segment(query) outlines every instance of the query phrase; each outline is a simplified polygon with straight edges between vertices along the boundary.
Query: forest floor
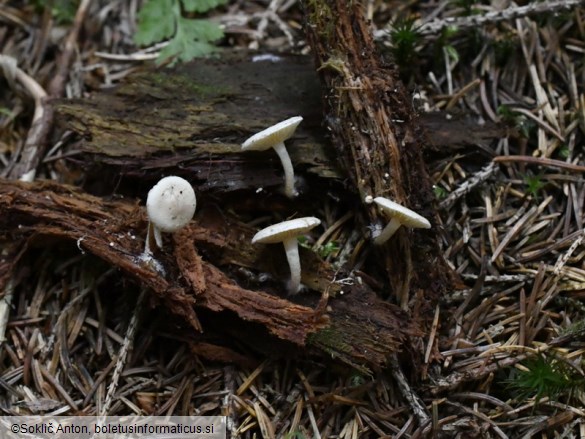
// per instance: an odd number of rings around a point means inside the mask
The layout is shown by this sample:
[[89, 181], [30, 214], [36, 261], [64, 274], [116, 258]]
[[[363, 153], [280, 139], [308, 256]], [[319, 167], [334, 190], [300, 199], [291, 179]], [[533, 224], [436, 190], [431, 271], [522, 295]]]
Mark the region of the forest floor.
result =
[[[505, 11], [512, 1], [363, 1], [381, 55], [396, 60], [417, 112], [463, 121], [466, 129], [450, 147], [430, 148], [424, 155], [434, 186], [441, 249], [457, 280], [436, 307], [430, 332], [410, 340], [422, 362], [400, 355], [378, 370], [357, 369], [309, 350], [294, 350], [294, 355], [270, 355], [270, 345], [256, 347], [229, 340], [229, 331], [204, 330], [213, 313], [203, 314], [204, 339], [192, 334], [193, 329], [164, 308], [144, 298], [145, 287], [66, 236], [19, 241], [16, 218], [0, 219], [0, 415], [56, 414], [227, 415], [232, 437], [322, 438], [509, 437], [585, 437], [585, 178], [585, 9], [576, 1], [531, 3]], [[14, 162], [27, 142], [44, 137], [48, 142], [35, 179], [73, 184], [109, 203], [143, 204], [148, 189], [121, 182], [112, 193], [103, 194], [85, 179], [84, 166], [75, 160], [78, 136], [61, 126], [42, 96], [89, 100], [154, 66], [159, 46], [141, 49], [134, 43], [140, 2], [9, 0], [0, 6], [0, 58], [0, 185], [7, 189], [19, 164]], [[224, 31], [217, 55], [232, 47], [265, 53], [292, 53], [311, 56], [303, 32], [303, 12], [296, 1], [233, 1], [207, 13]], [[373, 286], [385, 284], [363, 266], [368, 238], [358, 238], [348, 205], [331, 198], [316, 215], [325, 222], [304, 244], [333, 266], [342, 259], [346, 270], [363, 272]], [[9, 190], [0, 190], [0, 212], [11, 202]], [[51, 134], [37, 128], [50, 121]], [[240, 276], [254, 276], [251, 270], [240, 269]], [[386, 301], [396, 301], [377, 291]]]

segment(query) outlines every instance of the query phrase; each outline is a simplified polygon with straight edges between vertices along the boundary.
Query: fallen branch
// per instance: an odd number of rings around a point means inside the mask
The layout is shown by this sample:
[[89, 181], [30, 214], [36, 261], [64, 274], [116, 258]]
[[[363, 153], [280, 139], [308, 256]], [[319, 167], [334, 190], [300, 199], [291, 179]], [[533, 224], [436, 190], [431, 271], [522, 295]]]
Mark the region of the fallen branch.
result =
[[18, 179], [25, 181], [34, 181], [36, 174], [36, 168], [39, 162], [52, 126], [53, 113], [52, 109], [47, 103], [47, 94], [43, 88], [33, 78], [17, 67], [15, 59], [4, 55], [0, 55], [0, 66], [9, 82], [14, 89], [16, 82], [20, 83], [34, 101], [35, 108], [29, 131], [25, 142], [20, 153], [15, 156], [12, 165], [7, 174], [9, 178]]
[[375, 206], [364, 201], [369, 197], [385, 197], [426, 217], [434, 226], [430, 230], [411, 232], [401, 228], [391, 240], [375, 249], [386, 272], [386, 284], [403, 308], [412, 311], [412, 318], [426, 328], [430, 327], [437, 300], [451, 286], [450, 269], [444, 260], [438, 243], [437, 220], [431, 183], [422, 153], [424, 137], [417, 117], [412, 108], [411, 99], [394, 66], [383, 62], [374, 44], [370, 26], [365, 17], [360, 3], [341, 0], [326, 0], [321, 2], [302, 2], [308, 22], [305, 28], [315, 59], [315, 68], [321, 76], [325, 118], [334, 147], [350, 182], [352, 191], [358, 194], [367, 217], [363, 228], [385, 224], [389, 221]]

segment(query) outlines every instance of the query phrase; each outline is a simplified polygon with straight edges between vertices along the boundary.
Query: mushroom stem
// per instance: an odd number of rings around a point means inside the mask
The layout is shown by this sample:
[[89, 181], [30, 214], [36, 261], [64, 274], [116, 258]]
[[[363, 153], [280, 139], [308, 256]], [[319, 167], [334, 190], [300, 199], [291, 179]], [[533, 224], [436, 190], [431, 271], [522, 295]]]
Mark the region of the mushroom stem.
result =
[[151, 245], [151, 240], [153, 240], [153, 225], [149, 220], [147, 231], [147, 237], [146, 235], [144, 254], [152, 254]]
[[289, 264], [291, 275], [291, 279], [288, 288], [290, 294], [296, 294], [300, 290], [301, 278], [301, 270], [299, 253], [298, 248], [298, 241], [295, 237], [284, 240], [283, 243], [285, 250], [287, 259]]
[[401, 223], [397, 218], [392, 218], [391, 220], [383, 230], [374, 240], [374, 245], [380, 245], [384, 243], [394, 235], [397, 230], [401, 227]]
[[289, 155], [283, 141], [273, 146], [281, 161], [284, 170], [285, 182], [285, 193], [289, 198], [293, 198], [298, 195], [294, 187], [294, 172], [292, 163]]
[[154, 239], [156, 244], [159, 249], [162, 249], [163, 247], [162, 233], [160, 228], [153, 224], [153, 231]]
[[153, 223], [149, 221], [148, 226], [147, 236], [145, 242], [145, 248], [144, 252], [148, 254], [152, 254], [152, 244], [154, 243], [157, 247], [162, 249], [162, 235], [160, 229], [156, 227]]

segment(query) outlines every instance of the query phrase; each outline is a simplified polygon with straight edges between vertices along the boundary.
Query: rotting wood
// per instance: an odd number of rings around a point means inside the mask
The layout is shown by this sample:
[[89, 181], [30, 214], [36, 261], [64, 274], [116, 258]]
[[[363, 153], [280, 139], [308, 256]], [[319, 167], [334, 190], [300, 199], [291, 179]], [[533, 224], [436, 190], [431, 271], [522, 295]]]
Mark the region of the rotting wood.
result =
[[59, 123], [83, 136], [77, 148], [83, 153], [79, 164], [90, 171], [103, 163], [112, 168], [115, 174], [155, 178], [169, 169], [186, 177], [197, 186], [197, 192], [227, 192], [235, 190], [282, 185], [281, 166], [276, 154], [241, 152], [241, 143], [251, 135], [291, 116], [302, 115], [305, 119], [297, 131], [289, 152], [295, 164], [309, 174], [327, 178], [340, 178], [332, 151], [328, 149], [321, 123], [319, 88], [309, 57], [280, 55], [277, 61], [255, 61], [246, 54], [226, 52], [221, 59], [200, 61], [169, 70], [151, 71], [134, 75], [118, 87], [95, 94], [91, 100], [64, 100], [55, 103]]
[[[401, 229], [389, 243], [377, 250], [384, 254], [388, 283], [403, 307], [412, 310], [414, 319], [420, 319], [430, 325], [437, 300], [448, 289], [451, 282], [448, 275], [450, 270], [444, 261], [438, 244], [437, 221], [431, 182], [425, 166], [422, 147], [424, 135], [412, 107], [411, 98], [400, 81], [395, 66], [383, 62], [376, 49], [360, 3], [341, 0], [307, 1], [302, 2], [306, 19], [305, 30], [315, 58], [316, 69], [322, 79], [325, 119], [334, 145], [356, 192], [362, 201], [368, 196], [384, 196], [408, 207], [430, 219], [433, 226], [430, 230], [412, 232]], [[386, 224], [388, 220], [375, 207], [363, 205], [368, 214], [370, 224]]]
[[[229, 310], [242, 319], [260, 324], [276, 337], [302, 346], [307, 343], [365, 372], [384, 366], [390, 353], [397, 351], [407, 336], [420, 334], [418, 330], [400, 309], [379, 299], [367, 286], [359, 284], [344, 286], [346, 293], [325, 302], [329, 292], [340, 288], [334, 281], [336, 274], [327, 263], [315, 259], [308, 263], [302, 280], [323, 295], [300, 295], [294, 297], [308, 304], [294, 303], [287, 299], [262, 291], [253, 291], [241, 287], [224, 273], [226, 266], [243, 267], [266, 260], [263, 246], [247, 246], [255, 230], [226, 216], [223, 223], [201, 212], [201, 221], [195, 221], [174, 236], [174, 252], [156, 255], [169, 274], [165, 277], [140, 260], [146, 227], [144, 211], [133, 201], [105, 201], [73, 187], [51, 182], [26, 183], [3, 180], [0, 184], [0, 234], [42, 246], [47, 237], [66, 239], [76, 242], [81, 251], [88, 251], [120, 269], [151, 289], [161, 302], [172, 312], [183, 317], [195, 329], [201, 329], [195, 310], [200, 307], [215, 311]], [[224, 234], [226, 230], [238, 232], [239, 240]], [[301, 248], [301, 256], [304, 261], [313, 253]], [[259, 269], [273, 270], [269, 263], [260, 262]], [[232, 249], [228, 252], [218, 251], [229, 243]], [[214, 223], [213, 229], [205, 227]], [[246, 334], [239, 335], [246, 341]]]
[[[94, 94], [91, 98], [54, 101], [57, 123], [81, 136], [81, 140], [65, 151], [62, 157], [84, 169], [91, 179], [91, 174], [135, 177], [155, 180], [171, 171], [188, 179], [197, 185], [197, 192], [225, 193], [244, 189], [253, 190], [260, 187], [282, 187], [281, 165], [276, 155], [267, 153], [241, 153], [240, 145], [248, 136], [290, 116], [302, 115], [304, 119], [288, 149], [297, 172], [339, 182], [344, 176], [339, 169], [335, 151], [326, 137], [327, 132], [322, 125], [322, 104], [319, 80], [309, 56], [278, 55], [275, 61], [254, 61], [254, 54], [224, 51], [220, 59], [203, 59], [171, 69], [135, 73], [117, 87]], [[425, 146], [426, 150], [434, 154], [450, 154], [459, 149], [488, 151], [492, 140], [506, 135], [504, 127], [487, 122], [483, 127], [459, 117], [446, 118], [444, 114], [430, 113], [422, 115], [420, 121], [429, 133]]]
[[[399, 348], [406, 335], [420, 335], [419, 330], [398, 307], [380, 299], [372, 290], [354, 280], [346, 284], [337, 283], [335, 279], [346, 277], [347, 273], [335, 271], [327, 264], [322, 262], [314, 253], [304, 248], [300, 248], [303, 270], [301, 282], [312, 290], [334, 296], [328, 300], [330, 322], [329, 326], [309, 336], [310, 344], [326, 352], [333, 358], [339, 358], [357, 368], [365, 371], [369, 367], [380, 367], [386, 364], [389, 353]], [[251, 244], [251, 238], [256, 230], [238, 221], [219, 214], [212, 208], [197, 213], [197, 225], [191, 227], [189, 233], [194, 239], [197, 247], [201, 248], [217, 267], [229, 265], [243, 267], [273, 274], [280, 278], [288, 276], [286, 259], [281, 246], [259, 246]], [[306, 296], [300, 294], [296, 299], [303, 301]], [[313, 301], [310, 306], [319, 306]]]

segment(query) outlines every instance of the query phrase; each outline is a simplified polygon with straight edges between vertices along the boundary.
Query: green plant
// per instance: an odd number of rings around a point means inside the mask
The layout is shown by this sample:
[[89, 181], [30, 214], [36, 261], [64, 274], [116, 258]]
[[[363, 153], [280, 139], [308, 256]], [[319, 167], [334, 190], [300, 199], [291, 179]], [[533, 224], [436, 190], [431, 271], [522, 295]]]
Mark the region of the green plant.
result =
[[79, 4], [79, 0], [56, 0], [52, 1], [46, 0], [34, 0], [32, 3], [39, 12], [44, 10], [47, 6], [51, 8], [51, 14], [57, 24], [69, 24], [73, 22]]
[[558, 153], [560, 158], [565, 159], [569, 158], [570, 154], [570, 150], [568, 146], [566, 145], [564, 145], [559, 148]]
[[209, 54], [216, 49], [212, 43], [223, 37], [223, 32], [218, 25], [205, 19], [195, 19], [183, 17], [183, 13], [203, 13], [227, 2], [227, 0], [148, 0], [141, 9], [138, 15], [138, 30], [134, 37], [135, 42], [139, 45], [148, 45], [168, 39], [168, 45], [161, 51], [157, 62], [160, 63], [170, 58], [176, 61], [187, 62], [194, 58]]
[[323, 259], [327, 258], [330, 254], [337, 252], [340, 248], [338, 241], [331, 241], [314, 249], [312, 245], [309, 241], [306, 236], [298, 236], [297, 240], [300, 246], [308, 249], [313, 250]]
[[445, 198], [448, 196], [448, 192], [444, 187], [437, 185], [433, 185], [433, 191], [435, 195], [436, 198], [440, 200]]
[[[560, 333], [561, 336], [578, 337], [582, 337], [585, 333], [585, 317], [575, 321], [567, 327], [562, 329]], [[566, 300], [567, 305], [572, 306], [570, 307], [575, 308], [580, 312], [585, 312], [585, 305], [579, 301], [574, 299]]]
[[506, 105], [500, 105], [497, 110], [498, 115], [500, 116], [503, 122], [507, 124], [516, 128], [524, 138], [529, 138], [531, 131], [536, 127], [535, 123], [522, 114], [515, 111]]
[[458, 62], [460, 58], [460, 56], [457, 50], [454, 46], [450, 44], [446, 44], [444, 47], [445, 50], [450, 59], [454, 61], [454, 62]]
[[317, 251], [319, 255], [322, 259], [326, 259], [327, 257], [333, 253], [337, 252], [340, 248], [340, 247], [337, 241], [330, 241], [324, 245], [319, 247]]
[[538, 175], [532, 175], [526, 174], [523, 179], [526, 186], [526, 190], [528, 194], [535, 198], [538, 198], [538, 194], [541, 189], [546, 185], [542, 180], [543, 175], [542, 173]]
[[[456, 63], [458, 63], [461, 57], [459, 51], [452, 42], [459, 33], [459, 28], [455, 26], [446, 26], [441, 32], [434, 45], [435, 59], [440, 65], [443, 65], [445, 52], [449, 59]], [[477, 45], [475, 31], [471, 31], [464, 34], [467, 40]]]
[[508, 387], [515, 393], [515, 397], [519, 400], [525, 400], [530, 398], [534, 398], [537, 404], [543, 397], [547, 397], [550, 401], [557, 401], [561, 398], [565, 397], [570, 400], [575, 391], [585, 391], [585, 377], [579, 373], [577, 369], [569, 365], [567, 362], [549, 355], [542, 354], [528, 360], [524, 363], [525, 369], [513, 370], [511, 378], [507, 380]]
[[410, 62], [417, 53], [416, 46], [421, 42], [421, 35], [414, 23], [414, 19], [409, 18], [395, 21], [392, 26], [390, 33], [392, 48], [391, 50], [398, 65], [405, 66]]

